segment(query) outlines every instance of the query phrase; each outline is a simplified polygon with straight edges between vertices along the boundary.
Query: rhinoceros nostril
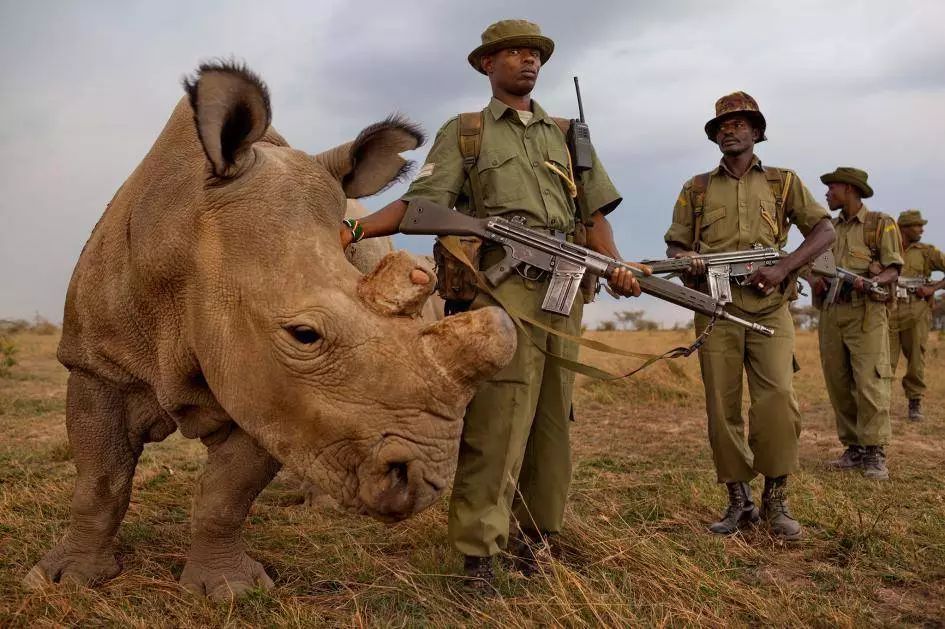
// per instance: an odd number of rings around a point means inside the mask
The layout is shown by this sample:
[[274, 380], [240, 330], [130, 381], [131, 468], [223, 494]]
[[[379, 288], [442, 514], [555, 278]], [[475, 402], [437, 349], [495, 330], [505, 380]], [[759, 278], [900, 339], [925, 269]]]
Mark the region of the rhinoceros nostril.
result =
[[405, 462], [393, 462], [388, 464], [388, 469], [387, 476], [389, 480], [389, 489], [396, 489], [407, 486], [408, 482], [408, 464]]

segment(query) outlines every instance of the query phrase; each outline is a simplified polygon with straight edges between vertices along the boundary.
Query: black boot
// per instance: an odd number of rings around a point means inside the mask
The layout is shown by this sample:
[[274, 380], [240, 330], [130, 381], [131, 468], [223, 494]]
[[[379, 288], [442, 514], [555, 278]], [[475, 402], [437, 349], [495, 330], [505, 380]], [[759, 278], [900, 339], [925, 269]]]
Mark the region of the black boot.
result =
[[861, 468], [864, 450], [863, 446], [855, 445], [848, 445], [845, 451], [838, 459], [832, 460], [827, 463], [827, 467], [837, 470], [848, 470]]
[[762, 517], [768, 524], [771, 534], [780, 539], [787, 541], [794, 541], [802, 538], [802, 529], [799, 523], [790, 513], [787, 498], [787, 475], [775, 478], [766, 478], [762, 498], [762, 508], [761, 513]]
[[908, 419], [912, 421], [921, 421], [924, 417], [921, 410], [921, 398], [908, 399]]
[[519, 531], [509, 543], [508, 552], [511, 559], [509, 568], [522, 573], [526, 577], [531, 577], [542, 570], [541, 564], [546, 564], [553, 554], [553, 538], [556, 533], [524, 533]]
[[885, 461], [886, 459], [884, 450], [882, 446], [866, 446], [863, 458], [863, 476], [870, 479], [877, 480], [888, 480], [889, 476]]
[[466, 555], [464, 559], [464, 568], [463, 568], [465, 580], [464, 586], [468, 591], [485, 596], [493, 596], [497, 594], [495, 586], [495, 576], [493, 568], [493, 560], [491, 556], [485, 557], [470, 556]]
[[720, 521], [711, 524], [708, 528], [710, 532], [720, 535], [729, 535], [737, 532], [739, 527], [757, 523], [760, 519], [758, 510], [752, 500], [750, 485], [746, 482], [727, 482], [726, 487], [728, 491], [729, 503], [727, 508]]

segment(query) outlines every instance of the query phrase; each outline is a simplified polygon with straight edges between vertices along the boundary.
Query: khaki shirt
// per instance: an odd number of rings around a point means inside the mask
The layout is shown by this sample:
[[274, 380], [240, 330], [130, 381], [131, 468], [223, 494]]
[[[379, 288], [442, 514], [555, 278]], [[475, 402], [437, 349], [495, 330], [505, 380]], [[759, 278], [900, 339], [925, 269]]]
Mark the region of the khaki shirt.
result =
[[[833, 247], [833, 251], [837, 265], [860, 275], [867, 276], [870, 263], [874, 260], [873, 254], [867, 245], [864, 235], [864, 226], [867, 216], [871, 213], [865, 204], [853, 218], [846, 218], [842, 211], [833, 221], [837, 236]], [[892, 265], [903, 266], [902, 249], [900, 235], [895, 222], [891, 217], [884, 215], [879, 225], [878, 254], [878, 262], [884, 267]]]
[[[565, 136], [552, 118], [533, 99], [532, 104], [533, 118], [525, 126], [514, 109], [494, 98], [484, 110], [480, 152], [476, 167], [482, 188], [483, 210], [486, 216], [518, 215], [524, 217], [528, 226], [554, 229], [568, 233], [574, 232], [576, 206], [563, 179], [543, 163], [548, 160], [566, 173], [571, 171]], [[402, 200], [425, 199], [472, 214], [472, 197], [464, 168], [458, 138], [458, 118], [452, 118], [439, 130], [425, 163], [411, 184]], [[595, 154], [592, 169], [581, 175], [590, 214], [598, 210], [606, 214], [615, 208], [622, 199]]]
[[929, 278], [932, 272], [937, 271], [945, 272], [945, 254], [934, 246], [929, 244], [919, 242], [910, 244], [902, 254], [904, 262], [900, 276], [906, 278], [916, 277]]
[[[740, 179], [734, 176], [722, 162], [711, 172], [705, 196], [700, 234], [699, 252], [705, 254], [748, 250], [757, 245], [779, 249], [786, 244], [788, 227], [778, 224], [775, 195], [765, 175], [761, 161], [755, 156], [750, 168]], [[790, 191], [784, 190], [787, 202], [784, 212], [784, 220], [797, 226], [805, 237], [816, 224], [830, 215], [819, 205], [797, 175], [792, 178]], [[693, 178], [685, 183], [674, 207], [672, 224], [664, 236], [666, 243], [692, 250], [694, 246]], [[778, 290], [767, 296], [752, 288], [733, 285], [733, 305], [748, 312], [762, 312], [778, 305], [784, 301], [786, 295]]]

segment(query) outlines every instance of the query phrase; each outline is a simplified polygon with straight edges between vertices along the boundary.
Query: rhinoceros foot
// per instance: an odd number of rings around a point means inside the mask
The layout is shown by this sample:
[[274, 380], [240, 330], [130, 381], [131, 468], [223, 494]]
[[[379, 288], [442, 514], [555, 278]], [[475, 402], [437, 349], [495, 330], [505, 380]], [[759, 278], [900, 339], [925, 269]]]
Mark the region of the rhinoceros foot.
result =
[[84, 586], [91, 586], [115, 577], [120, 573], [121, 567], [112, 550], [91, 551], [87, 549], [80, 549], [65, 541], [51, 550], [23, 578], [23, 585], [30, 589], [43, 589], [57, 583]]
[[257, 587], [267, 591], [275, 585], [261, 564], [250, 557], [240, 549], [222, 552], [218, 549], [205, 553], [192, 551], [180, 578], [180, 585], [196, 595], [205, 595], [214, 601], [226, 601], [241, 597]]

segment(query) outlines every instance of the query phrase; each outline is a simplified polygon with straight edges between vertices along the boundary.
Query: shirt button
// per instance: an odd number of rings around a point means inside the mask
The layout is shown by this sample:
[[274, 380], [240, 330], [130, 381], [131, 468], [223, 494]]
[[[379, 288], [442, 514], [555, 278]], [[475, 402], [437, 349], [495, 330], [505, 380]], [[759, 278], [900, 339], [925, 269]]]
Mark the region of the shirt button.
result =
[[548, 189], [544, 189], [543, 192], [543, 193], [547, 195], [548, 194], [550, 194], [550, 191]]
[[538, 167], [539, 164], [538, 161], [533, 161], [532, 163], [533, 167]]
[[491, 162], [493, 166], [495, 166], [499, 163], [498, 162], [497, 160], [492, 160], [492, 162]]

